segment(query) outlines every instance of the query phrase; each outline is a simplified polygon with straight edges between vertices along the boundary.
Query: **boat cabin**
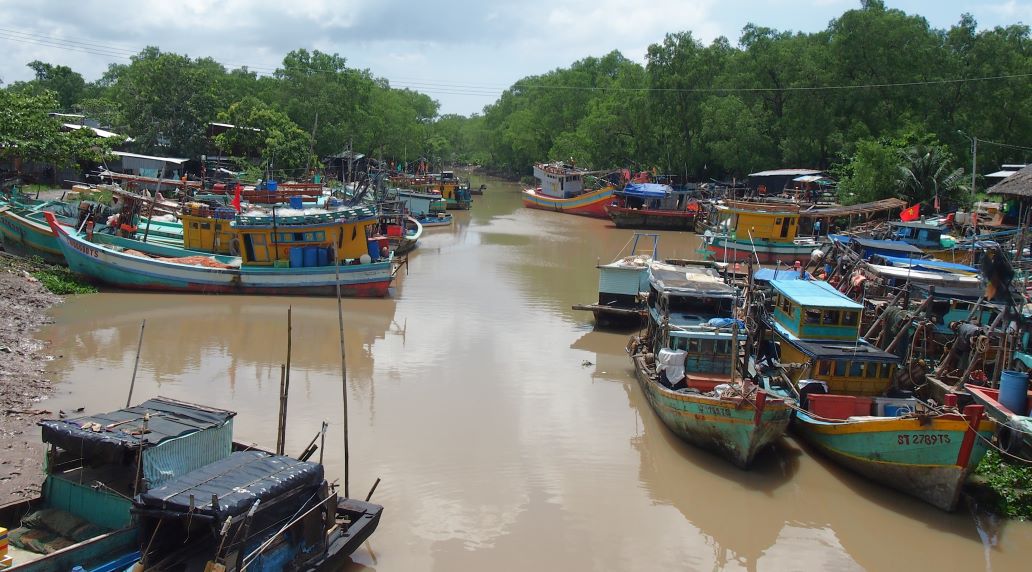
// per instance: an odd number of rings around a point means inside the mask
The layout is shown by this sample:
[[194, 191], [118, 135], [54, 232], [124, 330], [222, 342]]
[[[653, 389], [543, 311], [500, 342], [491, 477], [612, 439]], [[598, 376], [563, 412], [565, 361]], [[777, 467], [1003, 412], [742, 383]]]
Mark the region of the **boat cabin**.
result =
[[774, 308], [773, 317], [777, 324], [796, 337], [802, 339], [831, 340], [856, 340], [859, 335], [859, 328], [862, 306], [836, 290], [830, 285], [822, 281], [790, 280], [771, 280], [770, 284], [774, 293]]
[[860, 338], [859, 327], [863, 306], [853, 301], [823, 281], [788, 280], [772, 280], [770, 283], [774, 293], [773, 325], [776, 339], [780, 342], [780, 363], [811, 364], [809, 369], [792, 368], [789, 375], [795, 380], [806, 378], [825, 382], [831, 393], [844, 393], [852, 395], [881, 395], [889, 386], [901, 358], [877, 348]]
[[694, 187], [682, 186], [676, 189], [670, 185], [655, 183], [628, 183], [621, 189], [614, 192], [621, 206], [634, 209], [674, 211], [698, 210], [698, 204], [695, 199], [697, 191]]
[[274, 266], [279, 267], [324, 266], [333, 264], [335, 260], [352, 261], [368, 254], [374, 261], [383, 256], [382, 248], [387, 245], [387, 239], [377, 234], [379, 218], [371, 208], [359, 207], [326, 212], [287, 216], [267, 215], [234, 215], [232, 219], [220, 218], [218, 208], [213, 218], [191, 214], [182, 214], [184, 229], [184, 247], [189, 250], [212, 252], [227, 252], [241, 257], [241, 264], [245, 266]]
[[729, 201], [726, 205], [717, 207], [723, 219], [728, 220], [727, 227], [738, 239], [743, 241], [752, 240], [756, 242], [793, 243], [798, 235], [799, 215], [798, 207], [786, 204], [766, 203], [751, 203], [735, 201]]
[[893, 228], [893, 238], [924, 249], [942, 249], [943, 245], [941, 240], [943, 232], [943, 229], [937, 225], [923, 222], [914, 221], [912, 222], [894, 222], [890, 223]]
[[40, 498], [0, 506], [0, 526], [10, 529], [8, 537], [13, 565], [25, 570], [69, 570], [79, 565], [92, 569], [138, 547], [137, 529], [131, 513], [132, 497], [229, 455], [232, 447], [233, 412], [190, 404], [159, 397], [125, 409], [70, 419], [45, 420], [40, 422], [42, 437], [48, 448], [44, 469], [46, 474]]
[[550, 164], [538, 164], [534, 166], [534, 175], [540, 182], [540, 191], [543, 195], [555, 198], [570, 198], [584, 193], [583, 176], [587, 172], [562, 163], [552, 163]]

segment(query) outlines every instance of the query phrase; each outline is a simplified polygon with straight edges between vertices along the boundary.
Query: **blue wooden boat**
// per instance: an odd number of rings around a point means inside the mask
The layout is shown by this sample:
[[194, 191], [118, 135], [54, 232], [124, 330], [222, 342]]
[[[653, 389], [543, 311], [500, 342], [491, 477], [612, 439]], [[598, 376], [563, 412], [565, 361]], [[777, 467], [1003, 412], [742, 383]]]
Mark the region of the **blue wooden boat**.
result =
[[652, 408], [668, 428], [684, 441], [719, 454], [741, 468], [747, 468], [759, 452], [783, 436], [788, 426], [791, 411], [785, 402], [736, 375], [741, 340], [736, 320], [731, 319], [735, 291], [722, 280], [711, 264], [674, 265], [655, 262], [650, 267], [649, 324], [644, 339], [632, 338], [631, 352], [638, 382]]
[[80, 565], [92, 570], [114, 562], [122, 562], [121, 571], [139, 559], [139, 530], [132, 514], [132, 497], [231, 454], [233, 412], [185, 403], [165, 398], [155, 398], [136, 406], [108, 413], [69, 419], [46, 420], [41, 422], [43, 442], [50, 447], [44, 468], [46, 475], [40, 497], [0, 506], [0, 526], [9, 529], [9, 555], [13, 561], [13, 570], [39, 572], [66, 572]]
[[429, 227], [433, 227], [450, 226], [453, 221], [453, 216], [449, 213], [440, 213], [438, 214], [434, 214], [414, 215], [414, 217], [424, 228]]
[[955, 404], [931, 406], [906, 393], [893, 393], [893, 379], [901, 358], [877, 348], [859, 337], [859, 321], [863, 307], [824, 282], [800, 280], [771, 280], [774, 308], [768, 324], [780, 349], [779, 358], [791, 386], [772, 384], [767, 388], [780, 396], [797, 402], [793, 429], [817, 450], [843, 466], [871, 480], [899, 490], [947, 511], [955, 509], [962, 485], [985, 454], [996, 424], [985, 416], [983, 406], [975, 405], [959, 410]]
[[[50, 212], [47, 219], [72, 270], [99, 282], [122, 288], [197, 293], [335, 295], [339, 285], [341, 296], [382, 297], [387, 295], [394, 273], [393, 254], [380, 257], [381, 247], [366, 231], [377, 224], [376, 214], [362, 212], [352, 217], [340, 212], [313, 222], [306, 218], [269, 220], [264, 217], [240, 217], [231, 224], [225, 220], [240, 256], [211, 255], [198, 257], [195, 251], [169, 249], [137, 241], [129, 248], [88, 240], [85, 234], [61, 225]], [[329, 264], [329, 256], [317, 257], [319, 245], [327, 249], [341, 265]]]

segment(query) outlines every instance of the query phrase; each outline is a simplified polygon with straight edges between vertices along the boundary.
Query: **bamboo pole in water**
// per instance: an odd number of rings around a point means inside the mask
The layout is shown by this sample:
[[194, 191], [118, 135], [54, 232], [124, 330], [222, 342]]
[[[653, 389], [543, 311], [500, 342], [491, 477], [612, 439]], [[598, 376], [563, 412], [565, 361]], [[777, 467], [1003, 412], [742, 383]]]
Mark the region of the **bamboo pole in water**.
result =
[[341, 362], [343, 409], [344, 445], [344, 496], [349, 498], [349, 441], [348, 418], [348, 391], [344, 334], [344, 327], [341, 296], [339, 268], [340, 264], [339, 258], [335, 256], [336, 280], [336, 292], [338, 315]]
[[130, 386], [126, 404], [126, 408], [130, 407], [135, 384], [135, 381], [138, 368], [146, 320], [142, 320], [138, 344]]

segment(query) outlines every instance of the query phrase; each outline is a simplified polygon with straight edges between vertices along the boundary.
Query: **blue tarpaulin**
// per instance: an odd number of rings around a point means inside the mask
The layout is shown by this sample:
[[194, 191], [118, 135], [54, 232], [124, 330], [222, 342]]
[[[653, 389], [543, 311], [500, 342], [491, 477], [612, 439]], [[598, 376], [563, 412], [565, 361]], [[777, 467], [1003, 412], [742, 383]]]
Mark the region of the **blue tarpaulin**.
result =
[[650, 199], [663, 198], [673, 191], [669, 185], [653, 183], [628, 183], [620, 193], [626, 196], [645, 199]]
[[762, 269], [755, 272], [753, 276], [754, 280], [768, 282], [772, 280], [789, 280], [812, 279], [812, 276], [808, 273], [801, 277], [801, 270], [789, 269], [782, 269], [778, 270], [772, 269]]
[[882, 255], [880, 256], [893, 265], [901, 264], [910, 266], [916, 269], [921, 269], [933, 271], [961, 272], [965, 273], [976, 274], [979, 272], [976, 268], [970, 266], [933, 259], [923, 259], [907, 258]]

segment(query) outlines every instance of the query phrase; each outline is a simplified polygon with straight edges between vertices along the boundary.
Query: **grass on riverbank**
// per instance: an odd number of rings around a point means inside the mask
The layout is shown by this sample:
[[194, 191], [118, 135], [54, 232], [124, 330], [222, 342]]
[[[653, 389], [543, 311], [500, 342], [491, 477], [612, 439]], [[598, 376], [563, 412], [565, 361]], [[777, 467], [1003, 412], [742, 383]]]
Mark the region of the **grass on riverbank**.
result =
[[994, 450], [990, 450], [980, 463], [976, 473], [976, 481], [986, 489], [984, 495], [979, 495], [979, 501], [987, 504], [987, 508], [1000, 515], [1015, 519], [1032, 520], [1032, 465], [1017, 462], [1005, 461], [1002, 455]]
[[11, 255], [0, 256], [0, 267], [9, 271], [23, 271], [38, 280], [52, 293], [56, 295], [86, 294], [98, 292], [97, 288], [90, 284], [85, 282], [67, 268], [48, 264], [41, 258], [37, 256], [26, 258], [18, 257]]

